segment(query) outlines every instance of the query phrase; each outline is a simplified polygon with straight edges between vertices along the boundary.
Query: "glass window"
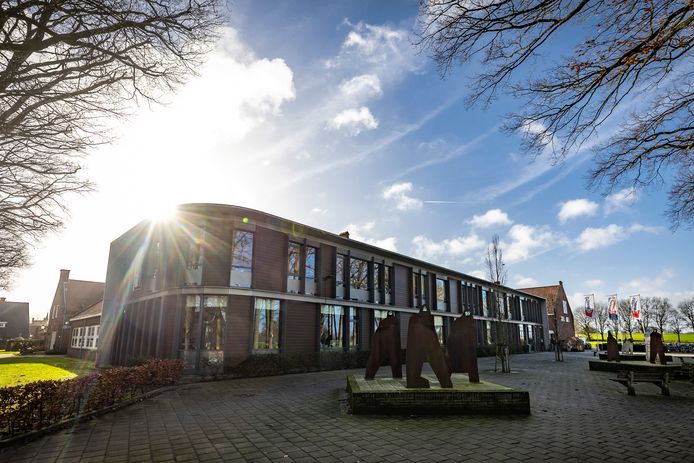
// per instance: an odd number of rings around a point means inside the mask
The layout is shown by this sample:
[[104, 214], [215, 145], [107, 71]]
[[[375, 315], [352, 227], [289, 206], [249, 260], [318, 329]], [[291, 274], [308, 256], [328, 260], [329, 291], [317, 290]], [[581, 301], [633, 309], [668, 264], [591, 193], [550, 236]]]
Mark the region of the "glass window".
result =
[[346, 256], [344, 255], [338, 254], [336, 264], [336, 286], [343, 286], [344, 284], [345, 266], [345, 262]]
[[201, 308], [201, 296], [196, 296], [190, 295], [186, 297], [184, 309], [181, 341], [181, 351], [180, 356], [185, 362], [187, 367], [193, 367], [195, 364], [195, 354], [198, 346], [199, 326], [199, 315]]
[[444, 320], [442, 316], [434, 316], [434, 326], [438, 340], [441, 345], [445, 344], [444, 333]]
[[78, 343], [78, 330], [77, 328], [73, 328], [72, 332], [71, 347], [77, 347]]
[[80, 348], [84, 346], [85, 328], [84, 327], [80, 327], [79, 329], [78, 340], [78, 347], [80, 347]]
[[423, 273], [420, 276], [421, 281], [420, 286], [422, 305], [422, 306], [427, 305], [427, 283], [428, 275]]
[[253, 233], [248, 231], [239, 230], [235, 230], [233, 234], [232, 251], [232, 271], [248, 272], [252, 272], [253, 242]]
[[350, 261], [350, 286], [355, 289], [362, 290], [368, 290], [369, 287], [368, 282], [368, 262], [362, 259], [352, 258]]
[[196, 239], [189, 244], [186, 261], [186, 269], [197, 269], [201, 266], [202, 252], [202, 246], [201, 242]]
[[320, 332], [320, 347], [322, 351], [329, 350], [342, 350], [343, 346], [343, 309], [341, 306], [327, 305], [321, 305]]
[[437, 278], [436, 281], [436, 289], [437, 303], [442, 304], [440, 305], [445, 305], [446, 301], [446, 281], [442, 279]]
[[279, 352], [279, 337], [280, 315], [280, 301], [276, 299], [255, 298], [255, 315], [253, 345], [254, 352], [267, 353], [275, 353]]
[[374, 332], [376, 331], [381, 320], [385, 319], [388, 315], [388, 311], [384, 310], [374, 310], [373, 312], [374, 324]]
[[316, 260], [317, 250], [315, 247], [307, 246], [306, 249], [305, 267], [305, 271], [306, 275], [305, 276], [307, 280], [315, 280], [316, 276]]
[[203, 326], [203, 350], [209, 350], [224, 351], [224, 338], [226, 319], [227, 296], [204, 296]]
[[99, 331], [100, 325], [96, 325], [95, 327], [94, 342], [94, 348], [96, 348], [98, 347]]
[[490, 321], [486, 321], [485, 324], [485, 339], [487, 344], [491, 344], [493, 342], [492, 339], [492, 325]]
[[491, 315], [489, 313], [488, 300], [488, 292], [486, 289], [482, 289], [482, 307], [483, 311], [482, 315], [487, 317]]
[[297, 280], [300, 279], [300, 270], [301, 248], [300, 244], [296, 243], [290, 242], [288, 246], [288, 278]]
[[518, 324], [519, 332], [519, 341], [521, 345], [522, 345], [526, 344], [525, 340], [525, 336], [524, 325], [520, 324], [519, 326]]
[[567, 301], [565, 300], [562, 301], [563, 305], [563, 312], [564, 314], [568, 314]]
[[390, 294], [391, 293], [392, 285], [392, 271], [393, 271], [391, 266], [385, 266], [384, 269], [384, 286], [386, 294]]
[[358, 309], [354, 307], [349, 308], [348, 329], [348, 348], [351, 350], [356, 350], [359, 348], [358, 339], [359, 326], [358, 319]]
[[374, 288], [377, 293], [380, 289], [381, 287], [380, 280], [380, 271], [381, 265], [379, 264], [374, 264]]

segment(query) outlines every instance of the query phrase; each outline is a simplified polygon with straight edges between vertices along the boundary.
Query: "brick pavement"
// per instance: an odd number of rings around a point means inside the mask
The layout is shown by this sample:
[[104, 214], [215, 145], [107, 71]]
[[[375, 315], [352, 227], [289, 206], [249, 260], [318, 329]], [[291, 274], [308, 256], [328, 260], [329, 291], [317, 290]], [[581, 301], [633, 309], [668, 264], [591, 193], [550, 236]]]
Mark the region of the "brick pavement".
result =
[[[672, 397], [660, 396], [657, 386], [638, 384], [636, 397], [627, 397], [626, 388], [609, 380], [615, 373], [588, 372], [587, 361], [593, 357], [590, 353], [566, 353], [564, 363], [555, 363], [551, 352], [512, 357], [513, 374], [492, 373], [493, 359], [480, 359], [481, 379], [530, 390], [532, 412], [531, 417], [372, 417], [347, 415], [341, 409], [339, 399], [344, 396], [345, 371], [191, 384], [113, 413], [0, 454], [0, 461], [13, 462], [172, 462], [176, 461], [329, 462], [349, 462], [502, 461], [506, 462], [539, 461], [637, 461], [641, 462], [694, 461], [694, 385], [680, 380], [671, 384]], [[653, 425], [658, 433], [647, 431]]]

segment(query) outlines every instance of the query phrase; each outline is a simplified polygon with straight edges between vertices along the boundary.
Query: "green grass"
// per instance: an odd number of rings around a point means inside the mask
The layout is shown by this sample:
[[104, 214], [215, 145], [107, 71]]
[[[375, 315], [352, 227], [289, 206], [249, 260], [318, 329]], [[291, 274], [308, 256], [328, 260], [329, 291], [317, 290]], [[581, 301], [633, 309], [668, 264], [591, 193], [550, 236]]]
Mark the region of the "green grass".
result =
[[17, 351], [9, 351], [2, 349], [0, 349], [0, 355], [17, 355], [20, 353]]
[[[694, 343], [694, 333], [684, 333], [680, 335], [680, 343]], [[673, 343], [678, 342], [678, 338], [676, 334], [672, 333], [664, 333], [664, 343]], [[644, 337], [643, 333], [633, 333], [632, 339], [636, 342], [644, 342]], [[592, 334], [590, 342], [606, 342], [607, 337], [605, 333], [604, 339], [601, 340], [599, 335]], [[619, 335], [619, 341], [621, 342], [624, 338], [625, 334], [620, 332]], [[583, 334], [577, 334], [578, 337], [582, 337], [588, 340], [587, 336]]]
[[59, 356], [17, 356], [19, 357], [0, 358], [0, 387], [14, 386], [42, 380], [63, 380], [89, 374], [94, 372], [94, 362], [75, 359]]

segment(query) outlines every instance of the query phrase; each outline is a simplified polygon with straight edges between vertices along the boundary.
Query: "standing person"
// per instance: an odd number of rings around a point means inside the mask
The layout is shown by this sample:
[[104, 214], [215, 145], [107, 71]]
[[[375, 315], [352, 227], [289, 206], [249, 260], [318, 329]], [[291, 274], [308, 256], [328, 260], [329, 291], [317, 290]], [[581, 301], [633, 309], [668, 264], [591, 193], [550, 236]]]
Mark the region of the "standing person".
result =
[[607, 361], [615, 361], [620, 362], [620, 357], [618, 345], [616, 338], [612, 335], [611, 331], [608, 331], [607, 346]]

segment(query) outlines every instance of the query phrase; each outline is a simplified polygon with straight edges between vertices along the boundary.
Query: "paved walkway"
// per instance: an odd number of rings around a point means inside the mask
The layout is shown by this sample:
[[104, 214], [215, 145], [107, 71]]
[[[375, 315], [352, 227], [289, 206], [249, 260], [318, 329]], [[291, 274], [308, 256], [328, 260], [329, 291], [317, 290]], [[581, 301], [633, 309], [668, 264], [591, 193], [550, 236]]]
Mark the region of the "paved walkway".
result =
[[343, 414], [338, 402], [345, 384], [345, 371], [191, 384], [130, 407], [0, 454], [0, 460], [13, 463], [55, 461], [109, 462], [172, 461], [332, 462], [471, 461], [542, 461], [581, 462], [604, 461], [672, 462], [694, 461], [694, 385], [680, 380], [671, 384], [672, 397], [661, 397], [659, 387], [647, 384], [636, 385], [637, 397], [629, 397], [625, 387], [608, 380], [614, 373], [587, 371], [591, 353], [566, 353], [564, 363], [555, 363], [551, 352], [512, 357], [513, 374], [492, 373], [493, 359], [480, 359], [481, 379], [530, 390], [532, 417], [368, 417]]

